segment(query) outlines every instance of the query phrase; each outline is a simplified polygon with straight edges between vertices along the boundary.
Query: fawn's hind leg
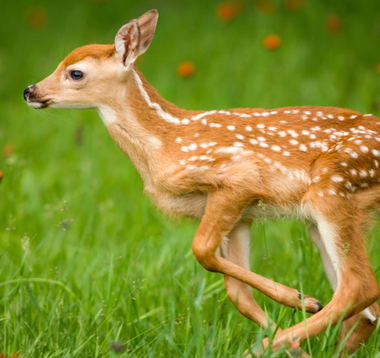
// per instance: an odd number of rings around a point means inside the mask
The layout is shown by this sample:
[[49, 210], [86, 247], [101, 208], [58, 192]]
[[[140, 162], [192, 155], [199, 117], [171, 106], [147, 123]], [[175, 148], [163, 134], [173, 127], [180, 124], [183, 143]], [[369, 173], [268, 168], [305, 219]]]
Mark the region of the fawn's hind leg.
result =
[[313, 223], [314, 224], [310, 224], [308, 228], [310, 237], [313, 243], [317, 248], [320, 254], [326, 275], [335, 293], [337, 286], [338, 279], [337, 273], [334, 267], [333, 262], [321, 237], [317, 225]]
[[[328, 326], [337, 324], [341, 318], [348, 319], [360, 313], [369, 306], [373, 307], [374, 302], [380, 297], [380, 288], [371, 268], [365, 248], [365, 225], [368, 221], [368, 214], [361, 203], [339, 195], [330, 196], [328, 203], [315, 191], [310, 191], [304, 201], [304, 205], [316, 222], [322, 241], [336, 273], [337, 278], [336, 289], [332, 300], [318, 313], [304, 321], [276, 334], [273, 344], [272, 349], [276, 350], [296, 339], [299, 343], [326, 330]], [[263, 341], [265, 348], [269, 343], [267, 339]]]
[[[350, 354], [354, 353], [358, 348], [359, 350], [361, 344], [366, 342], [376, 327], [379, 314], [379, 308], [376, 302], [361, 312], [343, 322], [342, 324], [339, 341], [341, 341], [350, 333], [349, 338], [346, 338], [344, 345], [344, 349]], [[326, 274], [335, 293], [337, 286], [337, 273], [331, 259], [323, 242], [317, 226], [314, 224], [309, 225], [309, 231], [311, 239], [318, 249], [320, 253]], [[351, 328], [356, 324], [357, 324], [353, 331], [350, 334]]]
[[[364, 310], [358, 314], [344, 321], [342, 324], [339, 341], [343, 340], [350, 331], [355, 324], [357, 324], [353, 331], [346, 340], [344, 344], [344, 350], [351, 354], [361, 347], [361, 345], [367, 341], [374, 330], [375, 330], [379, 316], [379, 305], [375, 302]], [[342, 352], [342, 358], [344, 355]]]

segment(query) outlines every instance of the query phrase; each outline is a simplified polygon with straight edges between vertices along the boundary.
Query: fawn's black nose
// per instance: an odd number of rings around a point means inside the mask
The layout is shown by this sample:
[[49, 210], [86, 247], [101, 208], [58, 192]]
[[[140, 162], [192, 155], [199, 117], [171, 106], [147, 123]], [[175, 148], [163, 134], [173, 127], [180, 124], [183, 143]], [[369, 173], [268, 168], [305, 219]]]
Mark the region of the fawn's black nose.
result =
[[24, 91], [24, 99], [27, 101], [30, 94], [34, 92], [34, 85], [30, 85], [32, 86], [28, 86]]

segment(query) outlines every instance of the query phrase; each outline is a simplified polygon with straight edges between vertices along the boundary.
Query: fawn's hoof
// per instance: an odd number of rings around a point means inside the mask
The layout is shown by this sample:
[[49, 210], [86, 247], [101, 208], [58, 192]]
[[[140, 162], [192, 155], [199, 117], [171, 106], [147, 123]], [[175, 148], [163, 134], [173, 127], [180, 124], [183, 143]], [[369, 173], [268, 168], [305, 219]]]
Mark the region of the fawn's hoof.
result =
[[302, 296], [300, 292], [299, 291], [298, 297], [297, 308], [302, 311], [304, 305], [306, 312], [315, 314], [316, 313], [320, 311], [324, 308], [323, 306], [318, 300], [313, 297], [307, 295], [303, 295], [303, 301], [305, 302], [302, 302]]

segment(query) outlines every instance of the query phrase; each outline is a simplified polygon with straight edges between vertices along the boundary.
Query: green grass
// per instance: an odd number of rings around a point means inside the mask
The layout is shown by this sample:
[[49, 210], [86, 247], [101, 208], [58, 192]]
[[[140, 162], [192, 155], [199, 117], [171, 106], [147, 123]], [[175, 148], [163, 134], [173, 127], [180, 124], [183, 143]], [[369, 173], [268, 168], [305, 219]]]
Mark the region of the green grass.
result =
[[[0, 39], [0, 150], [10, 143], [14, 148], [13, 156], [0, 155], [0, 169], [5, 176], [0, 186], [0, 352], [8, 355], [18, 352], [24, 357], [240, 357], [244, 350], [268, 333], [238, 314], [226, 296], [221, 275], [206, 272], [195, 260], [191, 251], [191, 241], [196, 229], [196, 222], [164, 218], [143, 194], [141, 180], [133, 167], [108, 136], [95, 112], [54, 110], [36, 111], [27, 107], [22, 98], [23, 88], [49, 75], [70, 50], [88, 43], [111, 43], [120, 25], [152, 8], [159, 8], [160, 17], [155, 39], [139, 66], [143, 73], [165, 98], [187, 109], [204, 109], [242, 107], [276, 107], [292, 105], [336, 105], [379, 115], [380, 79], [375, 67], [380, 60], [380, 10], [377, 1], [309, 1], [300, 11], [287, 11], [281, 1], [275, 1], [277, 11], [271, 15], [260, 14], [249, 1], [246, 11], [229, 24], [220, 23], [215, 14], [217, 1], [109, 1], [99, 5], [92, 1], [38, 2], [47, 11], [47, 25], [39, 30], [30, 28], [25, 20], [31, 3], [23, 0], [3, 3]], [[303, 222], [265, 222], [253, 227], [251, 267], [256, 272], [313, 296], [325, 304], [331, 299], [332, 291], [325, 277], [318, 253], [311, 243]], [[259, 293], [254, 293], [258, 301], [283, 329], [304, 320], [304, 314], [278, 305]], [[314, 357], [333, 357], [339, 331], [337, 326], [302, 345]], [[369, 250], [376, 275], [380, 279], [380, 237], [377, 226], [370, 234]], [[368, 343], [353, 357], [380, 357], [379, 326]], [[324, 28], [329, 13], [339, 13], [343, 22], [342, 33], [333, 37]], [[192, 60], [196, 66], [195, 76], [187, 79], [176, 77], [175, 66], [183, 60]], [[277, 51], [269, 52], [260, 47], [262, 38], [271, 32], [281, 35], [282, 45]], [[122, 343], [124, 350], [116, 354], [117, 343]], [[268, 352], [265, 357], [287, 356]]]

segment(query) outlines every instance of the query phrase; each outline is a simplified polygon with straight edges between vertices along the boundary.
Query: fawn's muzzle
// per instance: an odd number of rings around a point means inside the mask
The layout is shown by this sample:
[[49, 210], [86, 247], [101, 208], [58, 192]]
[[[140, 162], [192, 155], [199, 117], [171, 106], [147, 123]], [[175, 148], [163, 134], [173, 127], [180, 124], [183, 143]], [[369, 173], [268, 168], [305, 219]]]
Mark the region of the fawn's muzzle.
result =
[[24, 98], [27, 102], [29, 98], [29, 97], [35, 90], [35, 86], [33, 85], [29, 86], [24, 90]]

